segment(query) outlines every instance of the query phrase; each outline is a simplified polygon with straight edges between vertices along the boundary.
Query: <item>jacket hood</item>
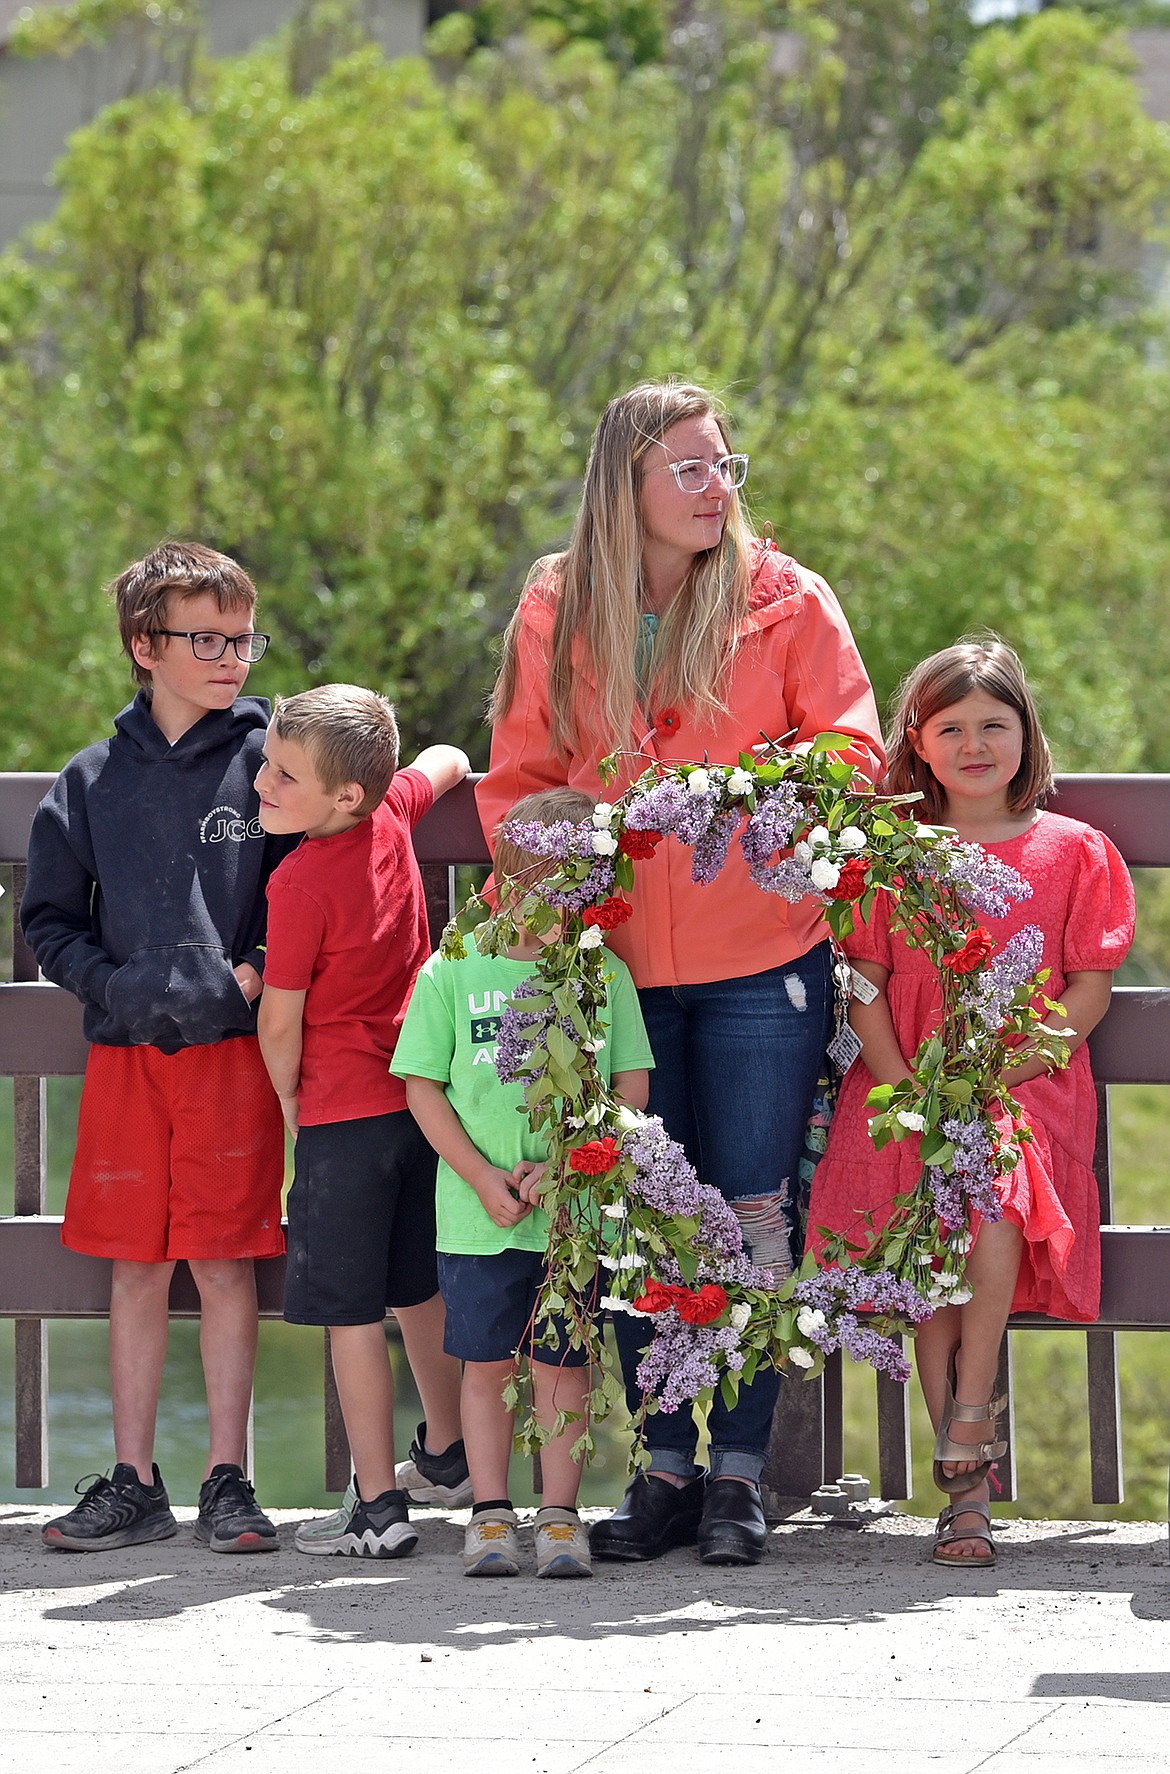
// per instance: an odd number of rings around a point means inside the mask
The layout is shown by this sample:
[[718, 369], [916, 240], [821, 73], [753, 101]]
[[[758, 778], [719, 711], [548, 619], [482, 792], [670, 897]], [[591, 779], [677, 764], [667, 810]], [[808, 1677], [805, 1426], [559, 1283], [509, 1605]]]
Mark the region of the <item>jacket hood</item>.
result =
[[171, 746], [153, 718], [149, 699], [142, 690], [114, 719], [116, 734], [146, 761], [168, 759], [178, 764], [191, 763], [220, 748], [238, 749], [248, 732], [267, 727], [271, 708], [265, 698], [239, 697], [227, 711], [210, 711]]

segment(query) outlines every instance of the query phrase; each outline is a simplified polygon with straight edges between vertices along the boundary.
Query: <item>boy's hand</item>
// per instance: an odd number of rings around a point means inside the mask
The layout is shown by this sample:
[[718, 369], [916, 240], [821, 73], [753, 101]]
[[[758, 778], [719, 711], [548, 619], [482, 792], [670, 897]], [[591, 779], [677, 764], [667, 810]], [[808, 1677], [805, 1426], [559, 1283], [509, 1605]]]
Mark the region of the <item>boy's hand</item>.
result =
[[522, 1161], [513, 1168], [512, 1177], [521, 1201], [532, 1207], [542, 1206], [541, 1196], [543, 1188], [547, 1180], [547, 1162]]
[[243, 962], [233, 968], [234, 976], [248, 1002], [252, 1003], [260, 996], [263, 989], [263, 978], [251, 963]]
[[507, 1172], [495, 1167], [488, 1167], [473, 1186], [485, 1210], [494, 1223], [502, 1228], [511, 1228], [532, 1212], [531, 1205], [518, 1197], [513, 1179]]
[[295, 1094], [278, 1098], [285, 1124], [295, 1141], [299, 1132], [298, 1100]]

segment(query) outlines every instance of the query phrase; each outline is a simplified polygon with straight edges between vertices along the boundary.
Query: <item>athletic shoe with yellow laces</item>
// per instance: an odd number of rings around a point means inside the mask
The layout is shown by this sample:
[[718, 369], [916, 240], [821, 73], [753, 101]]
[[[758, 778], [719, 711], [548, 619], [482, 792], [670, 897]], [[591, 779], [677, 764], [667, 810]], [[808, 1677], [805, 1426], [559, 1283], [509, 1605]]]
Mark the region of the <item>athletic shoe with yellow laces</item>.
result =
[[519, 1547], [516, 1530], [517, 1518], [513, 1510], [500, 1507], [491, 1509], [473, 1515], [465, 1530], [463, 1557], [465, 1573], [470, 1576], [485, 1577], [506, 1577], [519, 1575]]
[[535, 1521], [535, 1544], [538, 1577], [559, 1578], [586, 1578], [592, 1575], [588, 1535], [576, 1511], [553, 1507], [539, 1509]]

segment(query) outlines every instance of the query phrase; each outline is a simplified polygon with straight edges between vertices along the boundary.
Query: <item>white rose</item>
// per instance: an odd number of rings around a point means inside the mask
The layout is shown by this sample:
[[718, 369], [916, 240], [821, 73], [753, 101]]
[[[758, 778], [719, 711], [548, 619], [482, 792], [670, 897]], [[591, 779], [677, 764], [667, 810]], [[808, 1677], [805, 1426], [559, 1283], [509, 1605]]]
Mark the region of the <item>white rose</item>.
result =
[[618, 841], [609, 830], [595, 830], [592, 836], [591, 845], [593, 852], [599, 856], [610, 856], [616, 853], [618, 846]]
[[727, 779], [727, 786], [729, 794], [734, 797], [742, 797], [749, 793], [753, 787], [755, 782], [754, 774], [739, 768], [734, 768]]
[[592, 817], [592, 824], [599, 829], [606, 829], [611, 824], [614, 810], [611, 804], [600, 801], [595, 807]]
[[799, 1367], [807, 1369], [813, 1367], [815, 1356], [807, 1350], [799, 1346], [793, 1346], [788, 1352], [788, 1358], [790, 1362]]
[[589, 950], [602, 946], [604, 934], [599, 926], [593, 925], [585, 928], [580, 935], [578, 946], [582, 949]]
[[567, 1125], [571, 1128], [579, 1130], [583, 1128], [586, 1124], [583, 1116], [572, 1115], [567, 1118]]
[[807, 866], [811, 862], [813, 855], [811, 847], [806, 840], [801, 840], [794, 846], [793, 853], [794, 859], [803, 866]]
[[824, 826], [818, 825], [811, 830], [806, 836], [807, 843], [814, 848], [827, 848], [832, 844], [829, 832]]
[[628, 1209], [624, 1203], [620, 1202], [601, 1207], [601, 1211], [604, 1216], [617, 1220], [627, 1217]]
[[805, 1306], [798, 1313], [796, 1323], [801, 1335], [811, 1338], [814, 1332], [821, 1329], [826, 1323], [826, 1317], [823, 1311]]
[[809, 873], [813, 884], [819, 891], [827, 891], [837, 886], [840, 876], [840, 867], [826, 858], [817, 857], [810, 866]]
[[838, 844], [841, 849], [854, 852], [863, 850], [866, 846], [867, 839], [865, 833], [859, 828], [855, 826], [847, 826], [838, 833]]
[[906, 1110], [897, 1110], [895, 1119], [904, 1127], [910, 1131], [922, 1134], [927, 1125], [925, 1116], [917, 1112]]
[[710, 787], [710, 774], [706, 769], [696, 768], [689, 773], [686, 782], [687, 789], [690, 794], [696, 797], [704, 795]]
[[958, 1277], [954, 1274], [946, 1271], [937, 1273], [936, 1280], [936, 1285], [940, 1288], [947, 1291], [955, 1289], [959, 1286]]
[[740, 1334], [746, 1328], [751, 1316], [751, 1307], [745, 1302], [740, 1302], [730, 1308], [729, 1315], [729, 1324]]

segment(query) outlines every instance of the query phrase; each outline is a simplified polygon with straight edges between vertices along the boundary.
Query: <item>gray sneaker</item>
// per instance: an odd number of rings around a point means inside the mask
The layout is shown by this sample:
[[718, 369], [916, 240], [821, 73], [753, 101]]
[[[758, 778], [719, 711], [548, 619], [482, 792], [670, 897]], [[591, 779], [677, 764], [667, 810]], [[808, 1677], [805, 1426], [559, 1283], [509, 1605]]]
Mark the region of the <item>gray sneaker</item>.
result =
[[539, 1510], [534, 1523], [537, 1575], [542, 1578], [587, 1578], [592, 1576], [588, 1534], [576, 1511], [550, 1506]]
[[364, 1502], [358, 1497], [355, 1485], [351, 1483], [340, 1508], [326, 1519], [300, 1524], [293, 1539], [297, 1550], [310, 1555], [333, 1554], [377, 1558], [398, 1558], [408, 1555], [417, 1545], [418, 1533], [409, 1521], [406, 1494], [400, 1490], [387, 1491], [371, 1502]]
[[473, 1515], [465, 1530], [463, 1557], [465, 1575], [479, 1577], [511, 1577], [519, 1574], [519, 1548], [516, 1530], [517, 1518], [513, 1510], [500, 1508]]

